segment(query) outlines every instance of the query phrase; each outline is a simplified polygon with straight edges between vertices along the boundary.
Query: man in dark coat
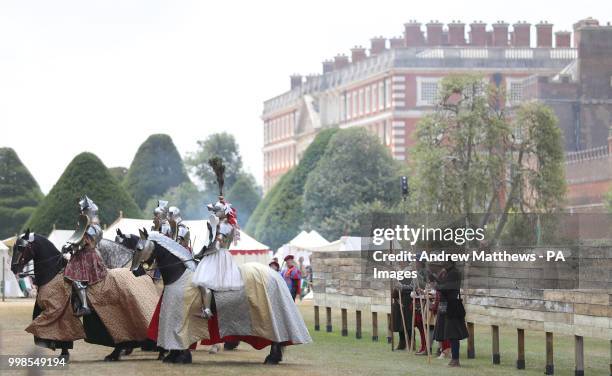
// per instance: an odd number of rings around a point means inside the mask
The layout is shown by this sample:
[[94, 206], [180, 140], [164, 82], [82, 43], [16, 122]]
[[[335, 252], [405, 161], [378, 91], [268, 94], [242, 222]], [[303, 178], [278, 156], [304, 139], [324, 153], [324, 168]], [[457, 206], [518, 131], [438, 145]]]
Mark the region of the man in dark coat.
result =
[[468, 337], [468, 333], [465, 320], [465, 310], [460, 295], [461, 279], [461, 275], [454, 262], [447, 262], [438, 275], [438, 284], [437, 289], [440, 293], [440, 300], [434, 336], [435, 341], [441, 341], [450, 340], [451, 344], [451, 360], [448, 366], [455, 367], [460, 367], [459, 359], [460, 341]]

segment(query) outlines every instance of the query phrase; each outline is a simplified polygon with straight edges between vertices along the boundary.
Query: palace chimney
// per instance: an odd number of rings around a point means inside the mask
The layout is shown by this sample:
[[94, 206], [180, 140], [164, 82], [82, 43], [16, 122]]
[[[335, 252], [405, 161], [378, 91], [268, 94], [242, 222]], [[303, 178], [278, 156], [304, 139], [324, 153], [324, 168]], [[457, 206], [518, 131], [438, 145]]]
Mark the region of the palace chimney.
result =
[[553, 25], [545, 21], [540, 21], [536, 26], [536, 41], [537, 47], [541, 47], [550, 48], [552, 47], [552, 35]]
[[512, 47], [530, 47], [530, 34], [531, 24], [524, 21], [522, 22], [518, 22], [513, 25], [512, 42]]
[[470, 23], [470, 30], [469, 35], [470, 45], [477, 46], [486, 46], [487, 42], [487, 37], [486, 24], [481, 21]]

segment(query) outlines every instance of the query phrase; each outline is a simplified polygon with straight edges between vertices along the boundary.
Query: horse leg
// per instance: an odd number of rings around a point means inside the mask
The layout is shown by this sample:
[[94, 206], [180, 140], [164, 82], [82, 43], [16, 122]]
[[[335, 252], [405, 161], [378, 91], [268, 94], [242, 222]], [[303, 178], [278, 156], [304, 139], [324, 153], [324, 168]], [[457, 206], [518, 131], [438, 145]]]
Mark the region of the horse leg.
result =
[[177, 354], [172, 363], [181, 364], [191, 364], [192, 362], [192, 357], [191, 352], [188, 348], [184, 350], [176, 350]]
[[64, 348], [61, 349], [61, 353], [58, 358], [61, 359], [65, 359], [65, 362], [68, 363], [69, 361], [70, 355], [68, 350], [69, 349], [64, 347]]
[[106, 361], [119, 361], [121, 356], [121, 351], [122, 353], [123, 348], [122, 346], [119, 346], [115, 347], [112, 353], [108, 355], [103, 359]]
[[278, 363], [282, 361], [282, 345], [279, 343], [273, 342], [271, 345], [269, 354], [265, 359], [264, 364], [270, 364], [275, 365], [280, 364]]
[[157, 360], [161, 360], [165, 359], [166, 350], [160, 348], [159, 351]]

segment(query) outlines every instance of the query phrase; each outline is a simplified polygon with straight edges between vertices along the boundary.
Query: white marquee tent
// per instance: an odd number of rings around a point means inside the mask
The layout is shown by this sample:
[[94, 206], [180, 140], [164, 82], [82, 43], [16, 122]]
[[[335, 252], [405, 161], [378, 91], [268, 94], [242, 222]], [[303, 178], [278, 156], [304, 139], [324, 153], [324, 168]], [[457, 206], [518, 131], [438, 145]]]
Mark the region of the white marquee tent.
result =
[[277, 257], [281, 265], [286, 255], [293, 255], [297, 261], [300, 257], [304, 257], [304, 265], [310, 265], [310, 256], [312, 252], [312, 249], [328, 246], [330, 243], [317, 232], [313, 230], [309, 232], [302, 231], [288, 243], [280, 247], [273, 257]]
[[0, 291], [0, 295], [7, 297], [22, 297], [24, 296], [20, 288], [17, 280], [10, 268], [11, 259], [8, 253], [9, 248], [2, 242], [0, 242], [0, 262], [2, 262], [2, 269], [0, 277], [2, 283], [1, 285], [2, 291]]

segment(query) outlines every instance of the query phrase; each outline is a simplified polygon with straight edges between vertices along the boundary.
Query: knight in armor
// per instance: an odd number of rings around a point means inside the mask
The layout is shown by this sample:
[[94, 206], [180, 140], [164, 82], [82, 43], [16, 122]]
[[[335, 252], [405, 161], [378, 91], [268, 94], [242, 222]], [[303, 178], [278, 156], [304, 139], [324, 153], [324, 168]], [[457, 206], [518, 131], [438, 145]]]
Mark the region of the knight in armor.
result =
[[208, 162], [216, 173], [219, 192], [218, 202], [206, 205], [209, 212], [208, 228], [209, 236], [209, 244], [193, 257], [201, 260], [193, 276], [193, 283], [200, 288], [203, 299], [202, 317], [209, 319], [213, 314], [211, 309], [212, 291], [219, 291], [240, 290], [244, 285], [240, 272], [229, 250], [231, 243], [239, 239], [239, 230], [236, 211], [223, 197], [223, 181], [224, 166], [220, 158], [213, 158]]
[[183, 219], [180, 215], [180, 211], [178, 207], [173, 206], [169, 208], [167, 217], [169, 224], [171, 228], [172, 238], [178, 243], [187, 249], [191, 251], [191, 247], [190, 232], [189, 228], [183, 223]]
[[159, 232], [162, 234], [172, 238], [172, 229], [168, 220], [169, 209], [168, 206], [168, 201], [158, 200], [158, 206], [154, 209], [153, 224], [151, 230]]
[[73, 291], [78, 300], [74, 306], [75, 310], [74, 312], [75, 316], [81, 316], [90, 314], [91, 310], [88, 305], [87, 298], [87, 287], [98, 282], [106, 277], [107, 270], [101, 257], [97, 252], [96, 248], [101, 239], [103, 234], [98, 215], [98, 208], [96, 204], [85, 195], [79, 202], [80, 210], [80, 214], [77, 229], [68, 240], [66, 245], [62, 249], [63, 253], [70, 253], [71, 257], [64, 271], [64, 277], [72, 282]]

